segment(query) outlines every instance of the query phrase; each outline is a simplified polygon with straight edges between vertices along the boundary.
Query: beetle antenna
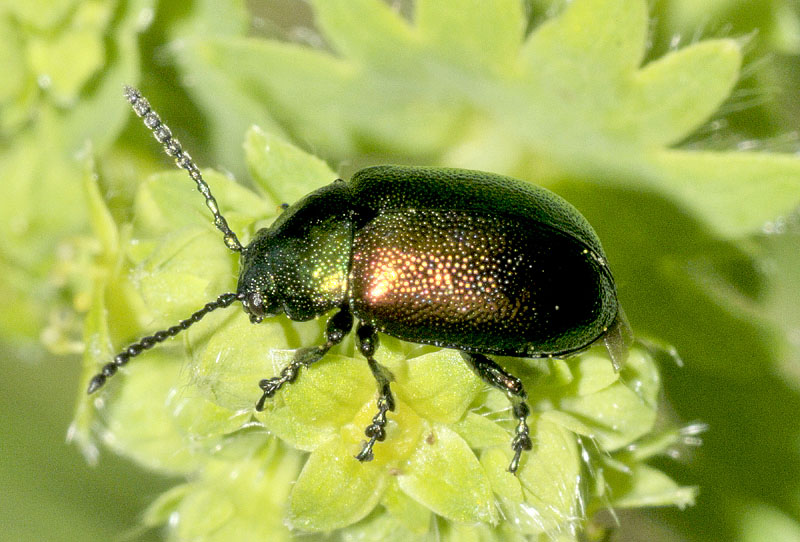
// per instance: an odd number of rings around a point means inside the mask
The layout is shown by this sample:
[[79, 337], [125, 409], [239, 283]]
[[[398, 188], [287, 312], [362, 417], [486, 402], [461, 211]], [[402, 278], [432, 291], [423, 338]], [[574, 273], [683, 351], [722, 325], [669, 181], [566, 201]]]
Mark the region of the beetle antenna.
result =
[[224, 240], [227, 247], [234, 251], [241, 252], [243, 248], [236, 235], [229, 227], [225, 218], [221, 215], [218, 205], [209, 188], [191, 157], [182, 147], [179, 141], [173, 136], [171, 131], [152, 108], [148, 100], [136, 88], [126, 85], [124, 95], [131, 105], [136, 114], [143, 119], [144, 123], [152, 132], [156, 140], [161, 143], [166, 153], [174, 158], [177, 165], [181, 168], [186, 170], [197, 185], [198, 189], [204, 197], [207, 205], [214, 217], [214, 224], [224, 235]]
[[237, 300], [241, 301], [245, 294], [229, 293], [224, 293], [214, 301], [208, 303], [201, 309], [192, 314], [189, 318], [181, 321], [176, 325], [142, 338], [138, 341], [129, 345], [114, 357], [113, 361], [106, 364], [99, 373], [92, 377], [88, 386], [87, 393], [91, 394], [104, 385], [107, 379], [115, 374], [120, 367], [126, 365], [131, 358], [139, 355], [144, 351], [165, 340], [176, 335], [202, 319], [205, 315], [217, 309], [227, 307]]

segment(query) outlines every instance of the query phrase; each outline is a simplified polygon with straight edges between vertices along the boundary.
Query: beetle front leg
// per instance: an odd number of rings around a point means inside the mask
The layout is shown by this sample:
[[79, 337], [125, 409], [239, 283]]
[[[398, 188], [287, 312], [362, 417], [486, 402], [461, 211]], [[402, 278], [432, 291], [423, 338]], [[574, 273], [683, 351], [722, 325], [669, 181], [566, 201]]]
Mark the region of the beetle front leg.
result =
[[526, 419], [530, 412], [530, 410], [526, 402], [527, 395], [520, 380], [507, 372], [496, 363], [483, 354], [461, 352], [462, 356], [485, 382], [491, 386], [505, 392], [511, 403], [514, 416], [518, 422], [515, 434], [511, 446], [514, 452], [514, 456], [508, 468], [508, 472], [514, 474], [518, 469], [522, 452], [533, 448]]
[[386, 437], [385, 427], [387, 422], [386, 415], [388, 411], [394, 411], [395, 407], [394, 399], [390, 387], [390, 383], [394, 378], [390, 371], [375, 360], [373, 356], [378, 346], [378, 338], [376, 330], [372, 326], [359, 323], [356, 333], [360, 351], [367, 359], [369, 366], [378, 385], [379, 396], [377, 402], [378, 412], [374, 417], [371, 424], [365, 429], [365, 434], [370, 440], [365, 443], [360, 453], [355, 456], [359, 461], [371, 461], [373, 457], [373, 447], [376, 441], [383, 441]]
[[266, 398], [271, 398], [284, 384], [293, 382], [297, 377], [301, 367], [307, 367], [323, 358], [326, 353], [335, 345], [339, 343], [352, 329], [353, 318], [348, 306], [345, 306], [328, 320], [326, 330], [326, 341], [323, 345], [298, 349], [290, 363], [281, 371], [280, 376], [261, 380], [258, 385], [264, 393], [255, 406], [257, 411], [263, 411]]

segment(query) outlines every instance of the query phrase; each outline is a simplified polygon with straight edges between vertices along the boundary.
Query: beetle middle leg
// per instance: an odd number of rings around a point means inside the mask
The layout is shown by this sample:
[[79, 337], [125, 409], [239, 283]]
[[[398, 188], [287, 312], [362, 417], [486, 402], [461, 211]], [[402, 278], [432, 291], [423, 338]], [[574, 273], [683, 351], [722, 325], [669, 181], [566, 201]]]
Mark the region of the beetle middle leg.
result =
[[505, 392], [511, 403], [514, 416], [518, 422], [511, 446], [514, 452], [514, 456], [508, 468], [508, 472], [515, 473], [518, 468], [522, 452], [533, 448], [526, 419], [530, 412], [530, 410], [526, 402], [527, 395], [520, 380], [506, 371], [485, 355], [476, 353], [461, 352], [462, 356], [481, 378], [485, 382], [491, 386]]
[[373, 457], [373, 447], [376, 441], [383, 441], [386, 437], [385, 427], [387, 422], [386, 415], [388, 411], [394, 411], [395, 407], [394, 399], [390, 387], [390, 383], [394, 378], [390, 371], [375, 360], [373, 356], [378, 346], [378, 337], [377, 332], [372, 326], [359, 323], [356, 332], [360, 351], [366, 358], [373, 375], [377, 382], [379, 393], [377, 402], [378, 412], [373, 418], [372, 422], [365, 430], [365, 434], [370, 440], [363, 447], [360, 453], [355, 456], [359, 461], [371, 461]]
[[292, 360], [281, 372], [279, 376], [267, 379], [263, 379], [258, 383], [264, 393], [256, 405], [256, 410], [263, 411], [266, 399], [272, 397], [284, 384], [293, 382], [297, 377], [301, 367], [307, 367], [323, 358], [326, 353], [335, 345], [342, 341], [352, 328], [353, 317], [349, 307], [345, 306], [328, 320], [326, 330], [326, 343], [315, 347], [300, 348], [296, 351]]

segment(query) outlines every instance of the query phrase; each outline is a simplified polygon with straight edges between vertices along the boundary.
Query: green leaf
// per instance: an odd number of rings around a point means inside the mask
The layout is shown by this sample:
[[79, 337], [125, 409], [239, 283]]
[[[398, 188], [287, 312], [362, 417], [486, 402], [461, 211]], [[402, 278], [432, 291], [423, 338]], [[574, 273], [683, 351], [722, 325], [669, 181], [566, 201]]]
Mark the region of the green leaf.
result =
[[479, 69], [486, 72], [502, 73], [511, 67], [523, 38], [525, 23], [521, 2], [514, 0], [486, 0], [474, 1], [467, 5], [444, 1], [420, 0], [414, 3], [414, 18], [416, 29], [425, 45], [430, 49], [432, 57], [446, 61], [450, 61], [466, 69]]
[[94, 286], [91, 306], [85, 315], [84, 330], [84, 353], [82, 367], [80, 394], [78, 398], [75, 415], [68, 434], [68, 440], [73, 441], [80, 447], [81, 451], [88, 460], [92, 462], [96, 461], [99, 452], [95, 441], [96, 419], [96, 412], [93, 402], [84, 391], [83, 387], [102, 365], [97, 364], [97, 358], [103, 356], [108, 352], [110, 341], [109, 335], [108, 318], [105, 305], [104, 286], [103, 282], [98, 281]]
[[[148, 258], [131, 270], [131, 279], [137, 283], [145, 304], [152, 308], [159, 321], [172, 322], [185, 318], [224, 291], [231, 290], [229, 280], [220, 280], [224, 271], [230, 269], [225, 252], [219, 249], [220, 241], [198, 229], [178, 230], [153, 249]], [[229, 284], [218, 284], [223, 281]]]
[[613, 129], [621, 134], [637, 132], [643, 144], [650, 146], [675, 144], [711, 116], [729, 95], [738, 78], [741, 61], [741, 53], [737, 43], [729, 39], [701, 42], [671, 53], [649, 64], [634, 74], [627, 95], [623, 99], [623, 108], [615, 116]]
[[53, 40], [39, 40], [31, 43], [29, 51], [29, 60], [32, 70], [49, 81], [48, 91], [58, 105], [69, 106], [78, 99], [78, 93], [88, 78], [100, 69], [105, 58], [105, 53], [99, 28], [83, 28], [68, 31], [60, 34]]
[[[748, 167], [785, 170], [784, 158], [772, 155], [743, 159], [745, 171], [726, 165], [727, 155], [717, 156], [717, 167], [696, 167], [687, 172], [682, 160], [696, 160], [689, 152], [665, 152], [662, 147], [682, 140], [708, 118], [729, 93], [738, 76], [741, 53], [736, 41], [718, 40], [697, 43], [640, 67], [646, 44], [647, 14], [645, 1], [583, 0], [570, 3], [561, 13], [542, 24], [521, 44], [519, 6], [501, 11], [481, 2], [451, 9], [447, 3], [419, 1], [413, 26], [381, 2], [362, 0], [357, 7], [345, 2], [316, 2], [318, 27], [341, 56], [337, 57], [299, 46], [254, 40], [209, 41], [208, 63], [238, 81], [249, 83], [253, 96], [263, 96], [294, 136], [340, 158], [351, 160], [356, 152], [388, 151], [425, 159], [436, 156], [459, 160], [455, 165], [481, 168], [483, 164], [511, 169], [513, 173], [546, 182], [565, 177], [657, 190], [711, 226], [718, 235], [736, 238], [758, 230], [762, 224], [786, 212], [797, 198], [786, 196], [793, 172], [783, 176], [767, 175], [757, 181], [763, 195], [755, 205], [745, 205], [753, 185]], [[732, 219], [746, 207], [747, 220]], [[482, 22], [486, 30], [473, 31]]]
[[333, 46], [342, 56], [356, 59], [369, 63], [378, 63], [381, 67], [389, 69], [389, 64], [385, 61], [395, 56], [405, 54], [401, 48], [416, 48], [416, 41], [409, 26], [403, 18], [392, 10], [389, 5], [378, 0], [314, 0], [313, 5], [315, 10], [316, 22], [325, 35], [330, 39]]
[[743, 542], [758, 542], [766, 540], [773, 542], [795, 542], [800, 539], [800, 527], [796, 519], [774, 507], [763, 504], [748, 503], [747, 505], [735, 507], [739, 509], [736, 515], [736, 521], [740, 530], [739, 539]]
[[[342, 105], [353, 101], [352, 87], [355, 79], [355, 69], [347, 64], [319, 51], [290, 46], [281, 43], [250, 39], [230, 39], [220, 40], [210, 39], [205, 44], [207, 50], [202, 57], [210, 65], [209, 69], [217, 71], [236, 83], [240, 89], [246, 89], [253, 101], [263, 102], [266, 96], [272, 114], [282, 122], [293, 121], [287, 130], [296, 141], [316, 141], [321, 145], [350, 140], [347, 128], [350, 124], [347, 112], [341, 112]], [[325, 107], [324, 104], [334, 104], [336, 107]]]
[[[187, 474], [202, 464], [202, 460], [193, 454], [173, 418], [172, 404], [167, 399], [179, 392], [181, 364], [169, 350], [163, 348], [139, 357], [123, 374], [124, 385], [116, 386], [113, 393], [108, 391], [93, 399], [103, 426], [99, 436], [101, 440], [119, 454], [131, 458], [153, 470], [173, 475]], [[100, 364], [95, 364], [95, 371], [99, 370]]]
[[[15, 317], [0, 316], [0, 333], [18, 342], [38, 338], [42, 329], [58, 327], [53, 321], [55, 313], [71, 315], [86, 309], [88, 293], [86, 286], [92, 274], [89, 242], [79, 237], [89, 231], [89, 213], [81, 193], [84, 180], [84, 160], [88, 152], [103, 153], [118, 135], [128, 112], [120, 94], [122, 74], [127, 82], [135, 82], [138, 72], [138, 55], [135, 51], [137, 15], [151, 3], [146, 0], [132, 0], [121, 7], [113, 20], [109, 19], [114, 6], [103, 2], [37, 2], [4, 6], [3, 26], [9, 29], [8, 43], [2, 55], [14, 55], [17, 62], [8, 66], [7, 75], [17, 82], [4, 89], [0, 127], [5, 135], [0, 154], [0, 167], [9, 181], [0, 204], [2, 264], [5, 280], [2, 294], [10, 306], [19, 307]], [[106, 58], [101, 35], [116, 45], [114, 58]], [[75, 342], [73, 337], [47, 341], [50, 345]], [[69, 61], [57, 62], [61, 56], [66, 50]], [[113, 100], [107, 99], [113, 86]]]
[[22, 96], [30, 80], [24, 60], [24, 42], [22, 32], [6, 17], [0, 17], [0, 32], [5, 37], [0, 43], [0, 65], [4, 66], [5, 73], [0, 83], [0, 129], [3, 134], [10, 132], [23, 120], [19, 118], [27, 112]]
[[492, 447], [504, 446], [508, 444], [510, 438], [509, 433], [504, 427], [487, 417], [473, 412], [468, 412], [464, 419], [451, 426], [468, 444], [472, 449], [478, 449]]
[[542, 24], [529, 38], [522, 49], [522, 57], [530, 68], [529, 73], [550, 92], [564, 90], [573, 98], [572, 105], [593, 103], [600, 106], [611, 98], [616, 98], [609, 82], [625, 77], [638, 67], [643, 57], [647, 30], [647, 11], [645, 2], [625, 0], [581, 0], [572, 3], [557, 17]]
[[379, 502], [387, 483], [388, 472], [375, 463], [361, 463], [355, 459], [340, 439], [334, 438], [318, 448], [311, 454], [293, 488], [289, 500], [289, 513], [287, 521], [290, 528], [308, 531], [328, 531], [349, 525], [365, 517]]
[[294, 203], [313, 191], [332, 182], [337, 176], [322, 160], [301, 150], [280, 137], [265, 132], [256, 126], [248, 131], [245, 142], [247, 161], [251, 176], [259, 189], [277, 205], [286, 202]]
[[569, 363], [573, 378], [566, 388], [567, 392], [578, 396], [590, 395], [610, 386], [618, 380], [620, 376], [606, 355], [590, 352]]
[[114, 261], [118, 257], [119, 247], [119, 231], [98, 187], [98, 175], [95, 169], [94, 161], [88, 156], [86, 162], [86, 171], [84, 175], [84, 190], [88, 203], [89, 220], [94, 234], [101, 241], [101, 253], [103, 258], [107, 258], [107, 261]]
[[[253, 125], [258, 125], [272, 133], [283, 135], [283, 131], [263, 104], [263, 100], [249, 91], [247, 84], [241, 85], [239, 81], [214, 68], [208, 57], [212, 53], [206, 45], [211, 37], [227, 40], [246, 36], [251, 29], [251, 15], [244, 0], [221, 2], [213, 0], [196, 0], [188, 7], [179, 3], [160, 5], [154, 28], [147, 33], [152, 41], [148, 46], [160, 48], [163, 43], [180, 43], [181, 47], [172, 47], [165, 51], [178, 65], [178, 70], [187, 76], [182, 87], [192, 100], [186, 107], [197, 107], [201, 111], [202, 125], [192, 120], [188, 127], [195, 139], [202, 135], [202, 158], [197, 157], [200, 163], [223, 167], [243, 182], [248, 176], [240, 143], [242, 135]], [[172, 98], [175, 91], [172, 81], [158, 76], [147, 80], [148, 93]]]
[[[295, 324], [276, 317], [254, 326], [241, 310], [229, 309], [227, 313], [211, 315], [187, 332], [191, 348], [193, 381], [204, 396], [231, 410], [251, 409], [261, 393], [257, 385], [260, 380], [278, 374], [291, 356], [291, 349], [300, 341], [308, 345], [319, 341], [321, 334], [320, 326]], [[280, 418], [278, 413], [271, 410], [281, 408], [283, 401], [278, 395], [278, 402], [268, 402], [270, 413], [264, 420], [280, 423], [272, 429], [281, 432], [282, 436], [289, 438], [286, 427], [295, 427], [295, 418]], [[305, 432], [319, 430], [325, 424], [324, 420], [316, 427], [305, 428]], [[289, 393], [303, 393], [300, 389]]]
[[621, 371], [620, 380], [591, 394], [581, 395], [565, 395], [557, 400], [557, 410], [543, 413], [543, 418], [560, 424], [578, 433], [595, 438], [605, 450], [615, 450], [630, 443], [651, 430], [655, 421], [657, 410], [657, 394], [660, 387], [660, 381], [657, 369], [652, 359], [641, 350], [634, 350]]
[[796, 208], [800, 191], [800, 161], [796, 157], [762, 153], [732, 152], [691, 152], [676, 150], [663, 150], [650, 156], [655, 165], [662, 173], [649, 179], [655, 186], [662, 187], [698, 216], [703, 216], [714, 224], [720, 232], [730, 237], [741, 237], [750, 232], [761, 231], [767, 223], [778, 217], [785, 216]]
[[[375, 387], [366, 364], [363, 360], [333, 355], [329, 355], [304, 372], [296, 383], [282, 390], [280, 395], [268, 401], [265, 411], [259, 416], [271, 431], [297, 448], [310, 451], [331, 438], [343, 424], [352, 422], [356, 414], [375, 395]], [[288, 352], [284, 363], [278, 364], [279, 368], [289, 363], [292, 352]], [[264, 374], [267, 378], [273, 374]]]
[[511, 450], [493, 449], [487, 450], [480, 459], [490, 477], [493, 491], [497, 495], [504, 518], [522, 533], [529, 534], [545, 533], [549, 536], [562, 532], [570, 532], [581, 519], [579, 515], [579, 486], [581, 479], [581, 468], [580, 457], [574, 434], [543, 417], [530, 416], [528, 422], [532, 430], [533, 450], [523, 455], [521, 466], [516, 477], [506, 471], [511, 455]]
[[342, 529], [336, 533], [342, 542], [426, 542], [429, 538], [429, 533], [417, 534], [410, 531], [397, 519], [389, 514], [376, 510], [362, 521]]
[[399, 487], [407, 494], [439, 515], [452, 521], [473, 523], [478, 522], [495, 524], [498, 520], [497, 514], [489, 483], [486, 474], [472, 451], [459, 435], [444, 425], [434, 424], [397, 478]]
[[177, 512], [181, 503], [192, 491], [192, 485], [188, 484], [182, 484], [171, 488], [157, 497], [148, 507], [143, 517], [143, 523], [148, 526], [157, 527], [166, 524], [171, 517]]
[[483, 385], [480, 379], [470, 370], [457, 351], [451, 350], [443, 350], [410, 359], [395, 371], [396, 383], [394, 387], [396, 394], [411, 406], [421, 416], [430, 420], [445, 423], [452, 423], [460, 419]]
[[63, 20], [74, 6], [80, 3], [76, 0], [33, 0], [29, 2], [3, 2], [3, 8], [9, 10], [27, 24], [29, 24], [39, 29], [47, 29], [56, 25]]
[[200, 472], [189, 482], [166, 493], [152, 505], [145, 518], [152, 527], [158, 525], [164, 517], [170, 517], [167, 524], [168, 540], [201, 540], [205, 542], [224, 542], [232, 540], [266, 540], [282, 542], [292, 540], [292, 535], [282, 523], [288, 496], [300, 468], [300, 454], [283, 449], [273, 440], [264, 445], [263, 435], [255, 439], [246, 439], [230, 446], [235, 449], [227, 456], [209, 458]]
[[681, 487], [662, 472], [643, 464], [630, 467], [628, 471], [619, 471], [615, 469], [605, 469], [605, 479], [610, 488], [611, 505], [623, 508], [627, 508], [647, 506], [655, 506], [676, 505], [681, 508], [693, 505], [699, 489], [695, 487]]
[[[102, 1], [81, 3], [81, 8], [76, 11], [72, 23], [78, 29], [86, 25], [92, 26], [98, 36], [114, 36], [114, 54], [104, 55], [102, 68], [98, 76], [86, 81], [81, 90], [81, 98], [70, 101], [68, 109], [60, 109], [58, 120], [51, 128], [57, 131], [57, 140], [70, 158], [86, 146], [86, 141], [91, 141], [94, 151], [98, 153], [105, 151], [113, 143], [132, 114], [124, 99], [120, 99], [123, 84], [135, 84], [139, 79], [139, 65], [138, 36], [141, 30], [141, 16], [152, 9], [152, 0], [129, 0], [123, 3], [119, 13], [112, 18], [113, 11]], [[63, 87], [69, 89], [69, 81], [64, 80]], [[88, 66], [84, 66], [83, 71], [88, 72]]]
[[[527, 542], [531, 539], [512, 527], [506, 523], [502, 523], [496, 527], [484, 524], [469, 524], [440, 521], [435, 532], [443, 542]], [[553, 538], [548, 537], [546, 541], [566, 542], [559, 538]]]
[[[158, 237], [170, 232], [187, 228], [198, 228], [216, 233], [221, 250], [227, 250], [222, 240], [222, 234], [215, 228], [212, 217], [203, 197], [199, 194], [193, 181], [182, 171], [169, 171], [152, 176], [141, 185], [137, 193], [134, 206], [134, 232], [137, 238], [145, 240], [151, 237]], [[277, 210], [248, 189], [243, 187], [231, 179], [219, 173], [209, 170], [203, 170], [203, 177], [217, 200], [221, 212], [227, 219], [232, 229], [242, 231], [245, 224], [249, 225], [257, 220], [277, 215]]]
[[433, 518], [431, 510], [406, 494], [399, 488], [396, 477], [390, 481], [381, 501], [381, 503], [386, 509], [390, 515], [400, 521], [406, 529], [415, 534], [422, 535], [427, 533]]

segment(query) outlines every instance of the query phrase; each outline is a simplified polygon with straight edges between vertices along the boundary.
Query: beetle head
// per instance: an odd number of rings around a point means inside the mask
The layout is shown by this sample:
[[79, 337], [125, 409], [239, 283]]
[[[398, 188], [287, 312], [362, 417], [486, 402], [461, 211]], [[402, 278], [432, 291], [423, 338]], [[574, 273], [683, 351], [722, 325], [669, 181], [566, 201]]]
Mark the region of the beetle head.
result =
[[277, 288], [277, 283], [273, 269], [274, 265], [271, 257], [276, 245], [273, 228], [260, 229], [253, 239], [242, 251], [240, 263], [241, 267], [237, 288], [237, 293], [242, 301], [243, 308], [248, 315], [252, 323], [259, 323], [265, 318], [271, 317], [283, 312], [282, 301]]

